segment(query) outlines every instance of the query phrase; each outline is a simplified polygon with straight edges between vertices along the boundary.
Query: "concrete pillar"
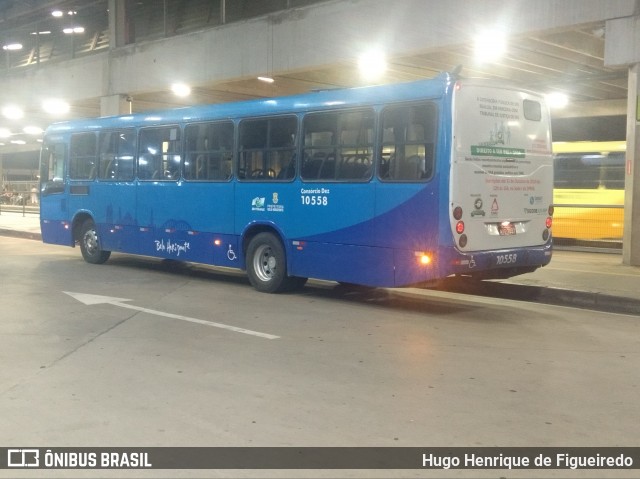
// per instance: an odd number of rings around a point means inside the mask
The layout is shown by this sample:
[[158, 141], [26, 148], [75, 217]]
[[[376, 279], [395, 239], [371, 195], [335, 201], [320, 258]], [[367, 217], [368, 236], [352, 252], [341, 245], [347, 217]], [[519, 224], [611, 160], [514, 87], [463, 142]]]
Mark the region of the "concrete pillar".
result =
[[127, 4], [127, 0], [108, 0], [109, 14], [109, 19], [110, 49], [114, 49], [133, 42], [133, 31], [129, 22]]
[[636, 63], [629, 67], [628, 84], [627, 129], [627, 139], [625, 174], [625, 198], [623, 248], [623, 264], [635, 266], [640, 266], [640, 167], [638, 163], [640, 156], [640, 63]]
[[128, 95], [120, 94], [114, 94], [116, 95], [103, 96], [100, 100], [100, 110], [101, 116], [107, 116], [127, 114], [131, 114], [131, 100]]

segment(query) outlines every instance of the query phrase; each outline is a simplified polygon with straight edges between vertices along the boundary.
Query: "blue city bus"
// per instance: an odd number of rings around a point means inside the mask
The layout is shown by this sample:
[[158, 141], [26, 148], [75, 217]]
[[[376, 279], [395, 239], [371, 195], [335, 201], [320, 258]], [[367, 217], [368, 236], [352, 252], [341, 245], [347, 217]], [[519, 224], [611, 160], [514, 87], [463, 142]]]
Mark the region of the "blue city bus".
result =
[[54, 123], [45, 132], [41, 157], [41, 225], [43, 242], [79, 247], [87, 263], [103, 264], [113, 251], [245, 270], [252, 285], [261, 292], [281, 292], [301, 287], [310, 278], [376, 287], [396, 287], [431, 284], [444, 277], [458, 275], [483, 279], [507, 277], [532, 271], [550, 262], [553, 173], [549, 113], [542, 96], [512, 86], [455, 77], [445, 72], [434, 78], [409, 83], [311, 92], [300, 95]]

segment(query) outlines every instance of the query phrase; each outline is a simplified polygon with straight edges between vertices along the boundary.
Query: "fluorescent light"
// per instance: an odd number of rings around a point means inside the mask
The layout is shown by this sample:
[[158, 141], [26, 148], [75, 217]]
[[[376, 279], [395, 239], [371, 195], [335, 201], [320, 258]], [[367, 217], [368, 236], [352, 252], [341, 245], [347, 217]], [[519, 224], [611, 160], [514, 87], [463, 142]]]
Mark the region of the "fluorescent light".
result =
[[0, 128], [0, 138], [8, 138], [11, 136], [11, 132], [9, 129], [5, 128]]
[[545, 95], [545, 96], [550, 108], [563, 108], [567, 106], [569, 99], [567, 95], [563, 93], [559, 92], [555, 92]]
[[39, 135], [43, 133], [43, 129], [37, 126], [31, 125], [23, 127], [23, 132], [30, 135]]
[[42, 102], [42, 107], [44, 111], [50, 114], [56, 115], [68, 113], [70, 109], [70, 105], [63, 100], [59, 99], [49, 99]]
[[18, 119], [23, 118], [24, 114], [23, 110], [19, 107], [14, 105], [7, 105], [9, 106], [5, 106], [2, 110], [2, 115], [7, 118], [10, 119]]
[[65, 14], [61, 11], [59, 10], [55, 10], [51, 12], [51, 15], [57, 18], [61, 17]]
[[12, 43], [2, 46], [3, 50], [10, 51], [21, 50], [23, 47], [23, 45], [19, 43]]
[[256, 78], [260, 81], [267, 83], [273, 83], [275, 82], [274, 78], [265, 76], [259, 76]]
[[63, 33], [68, 34], [72, 34], [77, 33], [75, 34], [84, 33], [85, 30], [84, 27], [78, 26], [74, 27], [63, 28]]
[[10, 143], [12, 144], [21, 145], [25, 145], [26, 143], [26, 141], [22, 140], [11, 140]]
[[494, 63], [503, 58], [506, 52], [507, 42], [506, 34], [500, 30], [488, 30], [477, 35], [474, 41], [474, 50], [475, 58], [478, 63]]
[[174, 94], [179, 97], [184, 97], [189, 96], [191, 92], [191, 88], [186, 84], [182, 83], [175, 83], [171, 85], [171, 89]]
[[385, 55], [381, 50], [373, 49], [362, 53], [358, 59], [358, 68], [362, 77], [366, 80], [377, 80], [387, 71], [387, 63]]

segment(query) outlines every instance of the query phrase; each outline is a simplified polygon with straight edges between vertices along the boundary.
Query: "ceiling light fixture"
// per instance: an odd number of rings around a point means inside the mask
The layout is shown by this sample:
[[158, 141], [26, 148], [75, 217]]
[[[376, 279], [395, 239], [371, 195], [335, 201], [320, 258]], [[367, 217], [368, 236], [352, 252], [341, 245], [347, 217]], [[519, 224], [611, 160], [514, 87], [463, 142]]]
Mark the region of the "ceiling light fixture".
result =
[[57, 115], [64, 114], [68, 113], [70, 109], [70, 105], [66, 101], [59, 99], [50, 99], [43, 101], [42, 106], [43, 110], [48, 113], [53, 115]]
[[481, 33], [474, 38], [474, 52], [475, 60], [479, 63], [495, 63], [502, 59], [505, 56], [507, 48], [507, 37], [504, 31], [497, 29], [499, 30], [488, 30]]
[[23, 117], [24, 116], [24, 112], [20, 107], [13, 105], [7, 105], [9, 106], [5, 106], [2, 110], [2, 114], [5, 118], [10, 119], [19, 119]]
[[567, 106], [569, 101], [569, 97], [565, 94], [560, 92], [554, 92], [546, 95], [545, 96], [550, 108], [563, 108]]
[[190, 95], [191, 93], [191, 89], [188, 84], [180, 83], [175, 83], [171, 85], [171, 90], [176, 96], [181, 97], [185, 97]]
[[23, 47], [23, 45], [19, 43], [12, 43], [10, 44], [5, 45], [1, 48], [6, 51], [10, 51], [21, 50]]
[[31, 125], [23, 127], [23, 132], [30, 135], [39, 135], [43, 133], [43, 129], [37, 126]]
[[387, 71], [387, 62], [386, 57], [383, 51], [376, 49], [371, 49], [361, 54], [358, 59], [358, 68], [363, 79], [370, 81], [378, 80]]
[[74, 27], [63, 28], [63, 33], [68, 34], [75, 34], [84, 33], [85, 30], [84, 27], [78, 26]]
[[260, 81], [271, 84], [275, 82], [275, 79], [271, 77], [265, 76], [259, 76], [256, 78]]

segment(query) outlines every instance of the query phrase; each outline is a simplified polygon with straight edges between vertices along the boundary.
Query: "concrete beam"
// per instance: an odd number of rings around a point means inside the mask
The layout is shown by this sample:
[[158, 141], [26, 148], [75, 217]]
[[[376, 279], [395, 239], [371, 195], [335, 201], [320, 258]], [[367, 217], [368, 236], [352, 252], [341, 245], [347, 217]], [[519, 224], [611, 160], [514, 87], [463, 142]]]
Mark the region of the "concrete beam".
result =
[[607, 21], [605, 31], [605, 51], [604, 64], [608, 67], [615, 67], [631, 65], [640, 62], [640, 16], [630, 16], [625, 18], [618, 18]]
[[60, 96], [73, 100], [167, 89], [171, 82], [179, 80], [198, 85], [219, 81], [322, 67], [328, 65], [354, 65], [359, 53], [375, 45], [383, 45], [389, 57], [398, 57], [470, 42], [475, 33], [486, 27], [503, 26], [510, 35], [521, 35], [538, 31], [558, 29], [633, 15], [636, 0], [619, 0], [615, 2], [603, 2], [599, 0], [514, 0], [510, 2], [495, 0], [452, 0], [446, 3], [435, 0], [396, 0], [391, 9], [388, 0], [340, 0], [303, 8], [289, 10], [250, 20], [174, 37], [115, 48], [108, 52], [55, 64], [44, 64], [34, 69], [14, 70], [0, 77], [4, 88], [15, 95], [37, 92]]

